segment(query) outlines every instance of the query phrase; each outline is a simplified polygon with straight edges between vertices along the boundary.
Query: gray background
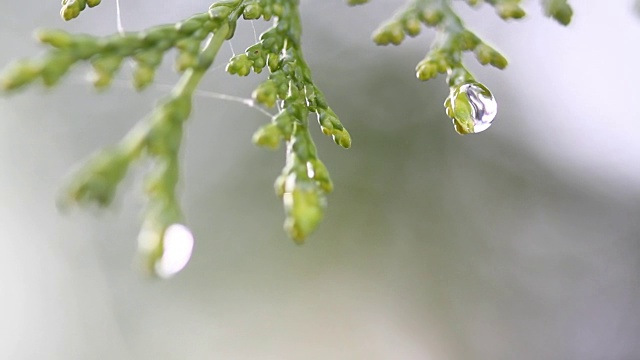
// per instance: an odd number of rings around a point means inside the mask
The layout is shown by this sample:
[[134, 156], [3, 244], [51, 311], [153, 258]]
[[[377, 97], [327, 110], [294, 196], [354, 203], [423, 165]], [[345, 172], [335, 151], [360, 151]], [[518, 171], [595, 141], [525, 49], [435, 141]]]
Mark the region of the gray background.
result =
[[[504, 71], [481, 67], [469, 56], [470, 69], [495, 93], [500, 109], [493, 127], [481, 135], [461, 137], [454, 132], [441, 104], [448, 93], [442, 77], [424, 84], [414, 79], [413, 69], [431, 44], [432, 30], [397, 47], [375, 47], [369, 40], [370, 32], [403, 2], [382, 0], [363, 7], [349, 8], [339, 0], [302, 1], [306, 55], [318, 84], [353, 136], [353, 148], [345, 152], [314, 128], [313, 136], [336, 184], [323, 224], [304, 246], [297, 246], [283, 235], [281, 202], [272, 193], [272, 182], [283, 165], [282, 150], [272, 153], [250, 145], [251, 133], [269, 119], [250, 107], [199, 97], [183, 151], [183, 205], [198, 242], [191, 264], [170, 282], [145, 279], [133, 265], [143, 199], [140, 194], [143, 169], [134, 170], [122, 188], [116, 206], [108, 210], [59, 213], [54, 205], [57, 192], [69, 169], [94, 150], [117, 141], [168, 90], [157, 87], [138, 95], [122, 82], [99, 96], [82, 79], [87, 68], [78, 68], [55, 92], [35, 89], [0, 100], [0, 359], [577, 359], [640, 359], [640, 109], [636, 87], [640, 78], [640, 20], [631, 12], [631, 1], [574, 1], [575, 21], [566, 29], [543, 17], [538, 2], [526, 2], [530, 17], [520, 22], [503, 23], [486, 4], [477, 11], [456, 3], [469, 26], [508, 56], [512, 64]], [[41, 51], [30, 35], [34, 27], [62, 27], [71, 31], [107, 34], [115, 31], [115, 4], [110, 0], [68, 24], [58, 19], [58, 1], [0, 2], [0, 65]], [[127, 31], [178, 20], [207, 8], [208, 2], [122, 0], [123, 22]], [[247, 97], [263, 76], [238, 79], [219, 69], [206, 78], [201, 89]], [[253, 30], [244, 22], [232, 43], [237, 53], [253, 43]], [[168, 59], [158, 83], [171, 84], [176, 80]], [[217, 64], [232, 55], [226, 46]]]

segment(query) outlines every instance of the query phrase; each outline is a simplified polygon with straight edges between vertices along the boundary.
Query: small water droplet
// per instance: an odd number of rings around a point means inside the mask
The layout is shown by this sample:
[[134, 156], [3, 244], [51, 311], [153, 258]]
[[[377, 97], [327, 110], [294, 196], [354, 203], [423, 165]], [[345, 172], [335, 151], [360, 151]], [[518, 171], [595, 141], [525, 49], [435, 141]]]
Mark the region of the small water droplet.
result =
[[162, 238], [162, 242], [163, 250], [161, 258], [155, 263], [155, 270], [157, 275], [163, 278], [167, 278], [172, 276], [181, 271], [186, 265], [191, 257], [194, 245], [194, 237], [190, 230], [185, 226], [181, 224], [171, 224], [165, 231]]
[[455, 129], [462, 134], [473, 133], [479, 133], [489, 128], [497, 113], [497, 103], [488, 88], [481, 84], [476, 82], [469, 82], [461, 85], [453, 91], [445, 104], [448, 115], [452, 117]]

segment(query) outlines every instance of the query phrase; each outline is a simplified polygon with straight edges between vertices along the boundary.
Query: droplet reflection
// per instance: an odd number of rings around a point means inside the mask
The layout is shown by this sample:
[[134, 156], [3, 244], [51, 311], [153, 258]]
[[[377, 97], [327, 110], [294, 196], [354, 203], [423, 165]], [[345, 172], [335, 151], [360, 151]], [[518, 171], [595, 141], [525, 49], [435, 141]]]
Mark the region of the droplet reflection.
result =
[[453, 91], [445, 105], [451, 107], [447, 114], [453, 118], [455, 130], [463, 134], [472, 133], [479, 133], [489, 128], [497, 113], [497, 103], [488, 88], [481, 84], [476, 82], [469, 82], [461, 85]]
[[194, 245], [194, 237], [190, 230], [185, 226], [181, 224], [171, 224], [165, 231], [162, 238], [162, 246], [163, 250], [161, 258], [156, 262], [155, 267], [156, 274], [163, 278], [167, 278], [173, 276], [184, 268], [191, 257]]

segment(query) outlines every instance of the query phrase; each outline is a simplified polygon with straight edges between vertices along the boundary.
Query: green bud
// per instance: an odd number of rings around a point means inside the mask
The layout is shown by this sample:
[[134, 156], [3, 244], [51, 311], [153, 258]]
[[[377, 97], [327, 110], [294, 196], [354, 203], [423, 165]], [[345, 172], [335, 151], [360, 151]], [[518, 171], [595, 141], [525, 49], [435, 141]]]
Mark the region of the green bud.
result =
[[22, 60], [9, 65], [2, 75], [0, 75], [0, 89], [4, 91], [9, 91], [18, 89], [32, 82], [38, 78], [42, 70], [42, 65], [38, 62], [31, 60]]
[[66, 49], [70, 47], [73, 43], [73, 39], [71, 35], [65, 31], [61, 30], [38, 30], [35, 35], [37, 40], [43, 44], [47, 44], [53, 47], [60, 49]]
[[353, 6], [367, 3], [370, 0], [347, 0], [347, 4], [350, 6]]
[[278, 70], [280, 63], [280, 59], [278, 55], [277, 54], [269, 53], [267, 56], [267, 64], [269, 68], [270, 72], [274, 73]]
[[493, 66], [499, 69], [504, 69], [508, 65], [508, 61], [503, 55], [496, 51], [492, 55], [492, 57], [490, 63]]
[[282, 110], [281, 112], [277, 114], [273, 120], [279, 129], [282, 135], [286, 140], [290, 139], [293, 133], [293, 128], [294, 128], [293, 124], [295, 120], [286, 110]]
[[266, 65], [266, 63], [265, 58], [259, 58], [253, 61], [253, 66], [252, 68], [255, 73], [260, 74]]
[[254, 90], [252, 94], [252, 98], [257, 102], [267, 107], [271, 108], [275, 106], [277, 99], [277, 91], [276, 84], [271, 80], [267, 80], [262, 83]]
[[75, 60], [68, 54], [63, 54], [57, 53], [52, 55], [45, 59], [43, 68], [40, 74], [46, 87], [50, 87], [54, 86], [68, 71]]
[[481, 42], [474, 50], [477, 60], [483, 65], [490, 64], [496, 68], [503, 69], [507, 66], [508, 62], [504, 56], [497, 51], [491, 47]]
[[335, 143], [346, 149], [350, 148], [352, 142], [351, 137], [347, 130], [343, 129], [342, 131], [338, 132], [334, 132], [333, 139]]
[[270, 21], [273, 14], [272, 11], [271, 6], [267, 4], [262, 10], [262, 16], [265, 21]]
[[85, 163], [76, 173], [72, 175], [71, 180], [65, 190], [60, 203], [61, 206], [67, 206], [71, 203], [95, 203], [101, 206], [106, 206], [110, 204], [115, 196], [117, 187], [124, 177], [126, 173], [131, 160], [124, 152], [117, 148], [104, 150], [90, 157]]
[[262, 8], [259, 3], [251, 3], [246, 6], [243, 11], [243, 18], [246, 20], [250, 20], [259, 19], [262, 15]]
[[418, 35], [420, 33], [421, 29], [421, 23], [418, 18], [412, 17], [410, 17], [405, 20], [404, 25], [404, 30], [408, 35], [413, 37]]
[[324, 134], [326, 135], [330, 135], [332, 134], [334, 130], [333, 123], [333, 119], [334, 115], [330, 112], [324, 109], [319, 109], [317, 118], [318, 122], [321, 127]]
[[438, 25], [443, 20], [444, 16], [443, 12], [439, 10], [431, 8], [427, 8], [422, 11], [421, 16], [421, 20], [428, 26], [433, 26], [431, 27]]
[[80, 13], [86, 6], [85, 0], [71, 0], [69, 1], [65, 0], [61, 9], [60, 13], [62, 18], [66, 21], [72, 20], [77, 17]]
[[403, 41], [404, 37], [404, 30], [401, 24], [397, 21], [393, 21], [384, 25], [376, 30], [373, 34], [373, 40], [376, 44], [381, 45], [386, 45], [390, 44], [399, 45]]
[[496, 10], [502, 19], [520, 19], [526, 15], [525, 11], [515, 2], [502, 2], [496, 5]]
[[416, 65], [416, 77], [420, 80], [425, 81], [434, 78], [438, 75], [439, 71], [438, 70], [438, 66], [428, 59], [424, 59]]
[[333, 184], [328, 171], [326, 167], [323, 162], [316, 158], [309, 161], [307, 163], [308, 177], [316, 181], [317, 181], [318, 185], [325, 193], [329, 193], [333, 191]]
[[272, 14], [275, 16], [280, 17], [282, 16], [284, 12], [284, 8], [283, 7], [280, 3], [276, 2], [275, 1], [272, 5]]
[[555, 19], [561, 24], [567, 26], [570, 22], [573, 14], [573, 10], [566, 0], [544, 0], [545, 14]]
[[302, 244], [307, 237], [314, 231], [322, 220], [324, 209], [326, 206], [326, 200], [320, 190], [315, 187], [312, 183], [297, 183], [293, 190], [283, 194], [283, 201], [286, 217], [284, 225], [284, 229], [293, 240], [298, 244]]
[[477, 45], [481, 43], [481, 41], [476, 35], [469, 31], [465, 30], [457, 36], [455, 40], [458, 46], [462, 50], [470, 50], [474, 49]]
[[488, 64], [491, 60], [492, 59], [493, 49], [489, 46], [483, 43], [480, 43], [474, 50], [477, 60], [483, 65], [484, 65]]
[[276, 34], [269, 31], [262, 34], [260, 39], [260, 43], [264, 49], [270, 53], [276, 54], [279, 53], [280, 49], [282, 45], [282, 38]]
[[261, 43], [257, 43], [249, 47], [245, 50], [245, 53], [249, 59], [254, 60], [258, 59], [259, 58], [264, 58], [264, 50]]
[[283, 137], [281, 132], [278, 126], [274, 123], [269, 123], [259, 128], [254, 134], [252, 138], [253, 143], [258, 146], [263, 147], [274, 150], [278, 148]]
[[247, 56], [253, 63], [253, 68], [256, 73], [260, 73], [266, 65], [266, 55], [263, 50], [262, 46], [260, 43], [253, 45], [251, 47], [247, 48], [245, 52]]
[[101, 2], [101, 0], [86, 0], [88, 6], [90, 7], [94, 7], [100, 4]]
[[449, 62], [447, 57], [443, 55], [439, 55], [439, 56], [433, 58], [432, 62], [436, 65], [438, 73], [446, 73], [450, 70], [451, 66]]
[[154, 81], [155, 75], [155, 69], [151, 67], [138, 63], [133, 73], [133, 84], [135, 89], [139, 91], [144, 89]]
[[236, 74], [240, 76], [246, 76], [250, 74], [253, 63], [249, 58], [245, 52], [244, 54], [234, 55], [229, 61], [226, 67], [226, 71], [231, 74]]

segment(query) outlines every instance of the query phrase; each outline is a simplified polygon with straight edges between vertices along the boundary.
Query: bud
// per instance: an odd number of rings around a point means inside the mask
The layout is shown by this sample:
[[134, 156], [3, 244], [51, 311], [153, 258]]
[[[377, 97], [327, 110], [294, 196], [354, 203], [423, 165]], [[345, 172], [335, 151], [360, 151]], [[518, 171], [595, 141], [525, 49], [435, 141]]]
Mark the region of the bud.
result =
[[65, 31], [61, 30], [38, 30], [35, 35], [37, 40], [43, 44], [47, 44], [53, 47], [60, 49], [65, 49], [69, 47], [73, 44], [73, 39], [71, 35]]
[[246, 20], [250, 20], [259, 19], [262, 15], [262, 7], [258, 4], [260, 3], [250, 3], [244, 8], [243, 13], [243, 18]]
[[124, 152], [117, 148], [101, 151], [93, 156], [83, 164], [81, 168], [71, 177], [71, 181], [66, 188], [60, 201], [60, 205], [64, 207], [74, 203], [95, 203], [101, 206], [106, 206], [110, 204], [115, 196], [117, 187], [125, 175], [130, 163], [130, 158]]
[[151, 67], [144, 65], [138, 64], [135, 68], [133, 75], [133, 84], [135, 89], [139, 91], [144, 89], [154, 81], [155, 75], [155, 70]]
[[390, 22], [377, 29], [374, 33], [372, 37], [374, 42], [379, 45], [387, 45], [391, 43], [395, 45], [399, 45], [403, 41], [404, 37], [404, 31], [402, 25], [398, 22]]
[[18, 89], [32, 82], [38, 78], [42, 70], [42, 65], [30, 60], [23, 60], [14, 63], [8, 67], [0, 77], [0, 90], [9, 91]]
[[423, 22], [427, 25], [432, 27], [437, 25], [441, 22], [444, 17], [444, 15], [442, 11], [430, 8], [428, 8], [423, 11], [422, 10], [421, 17]]
[[325, 193], [329, 193], [333, 191], [333, 184], [328, 171], [326, 167], [323, 162], [318, 159], [313, 159], [307, 162], [307, 173], [308, 177], [316, 181], [318, 185]]
[[275, 82], [272, 80], [266, 80], [257, 87], [252, 93], [252, 98], [257, 102], [267, 107], [271, 108], [275, 106], [277, 99], [277, 88]]
[[231, 74], [236, 74], [240, 76], [246, 76], [250, 74], [253, 63], [248, 57], [246, 53], [240, 54], [232, 57], [226, 67], [226, 71]]
[[259, 128], [254, 134], [252, 140], [255, 145], [268, 148], [274, 150], [278, 148], [283, 137], [281, 132], [277, 125], [273, 123], [269, 123]]
[[416, 76], [419, 80], [426, 81], [430, 79], [435, 78], [439, 73], [437, 65], [433, 63], [430, 59], [425, 59], [417, 64], [416, 69]]
[[496, 10], [502, 19], [520, 19], [526, 15], [525, 11], [515, 2], [503, 2], [495, 5]]
[[546, 15], [554, 18], [560, 23], [565, 26], [569, 24], [571, 20], [573, 13], [572, 9], [566, 0], [545, 0], [545, 11]]
[[284, 225], [284, 229], [293, 240], [298, 244], [302, 244], [307, 237], [314, 231], [322, 220], [324, 209], [326, 206], [326, 199], [316, 187], [312, 183], [304, 182], [297, 182], [292, 191], [283, 193], [283, 201], [286, 217]]
[[410, 17], [405, 20], [404, 25], [404, 30], [408, 35], [413, 37], [418, 35], [420, 33], [421, 29], [421, 22], [415, 17]]

